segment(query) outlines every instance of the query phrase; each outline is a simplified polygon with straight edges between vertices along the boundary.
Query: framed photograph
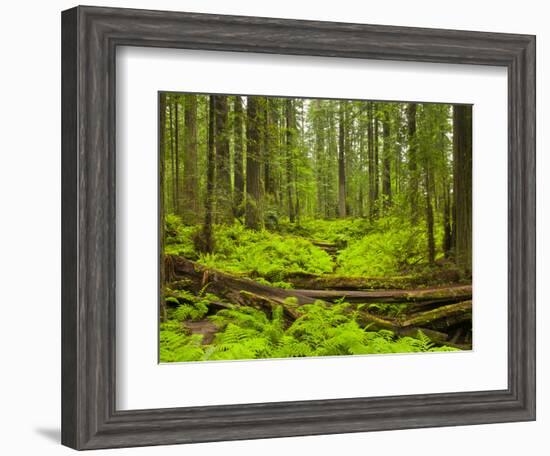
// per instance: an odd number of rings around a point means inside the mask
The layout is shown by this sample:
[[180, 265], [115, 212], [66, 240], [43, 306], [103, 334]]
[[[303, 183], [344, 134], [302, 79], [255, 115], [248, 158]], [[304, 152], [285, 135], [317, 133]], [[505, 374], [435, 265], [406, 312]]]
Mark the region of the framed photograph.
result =
[[77, 450], [535, 420], [535, 36], [94, 7], [78, 7], [62, 12], [62, 443]]

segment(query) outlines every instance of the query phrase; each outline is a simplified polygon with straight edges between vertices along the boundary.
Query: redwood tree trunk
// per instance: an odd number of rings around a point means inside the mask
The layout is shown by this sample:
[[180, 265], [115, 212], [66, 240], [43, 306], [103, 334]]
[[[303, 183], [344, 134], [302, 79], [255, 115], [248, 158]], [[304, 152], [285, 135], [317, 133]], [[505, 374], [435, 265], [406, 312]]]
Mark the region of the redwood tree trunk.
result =
[[261, 118], [261, 104], [260, 97], [254, 96], [249, 96], [247, 100], [247, 145], [246, 168], [246, 197], [245, 224], [247, 228], [254, 229], [261, 229], [262, 225], [261, 194], [260, 165], [260, 146], [261, 142], [260, 127], [259, 123]]
[[291, 98], [287, 98], [285, 101], [286, 121], [286, 176], [287, 200], [289, 219], [291, 223], [295, 223], [295, 208], [293, 200], [292, 187], [292, 169], [294, 153], [294, 133], [295, 126], [294, 109]]
[[417, 154], [416, 123], [416, 118], [417, 106], [414, 102], [407, 105], [408, 146], [408, 166], [410, 175], [409, 180], [408, 192], [412, 223], [416, 224], [418, 220], [418, 187]]
[[175, 192], [175, 203], [176, 201], [175, 212], [176, 214], [181, 215], [181, 206], [180, 181], [180, 150], [179, 143], [180, 131], [179, 126], [180, 122], [179, 109], [180, 104], [179, 95], [174, 95], [174, 134], [175, 170], [175, 182], [174, 186]]
[[215, 134], [216, 156], [216, 169], [217, 191], [216, 199], [217, 205], [216, 209], [217, 221], [221, 223], [231, 223], [233, 218], [233, 208], [231, 184], [230, 165], [229, 131], [228, 114], [228, 101], [226, 96], [219, 95], [213, 97], [215, 100], [215, 122], [216, 130]]
[[387, 207], [391, 204], [392, 197], [391, 182], [391, 161], [390, 128], [390, 114], [386, 108], [384, 113], [383, 126], [383, 160], [382, 183], [382, 189], [384, 202], [384, 206]]
[[453, 152], [454, 188], [453, 195], [456, 221], [454, 228], [455, 257], [457, 265], [467, 272], [471, 272], [472, 238], [472, 111], [471, 106], [455, 105], [453, 109]]
[[374, 118], [373, 102], [368, 102], [368, 116], [367, 139], [368, 143], [367, 148], [368, 176], [368, 185], [369, 219], [373, 220], [375, 213], [375, 174], [374, 151], [374, 130], [373, 126]]
[[161, 321], [166, 321], [166, 305], [164, 297], [165, 271], [164, 248], [165, 226], [165, 164], [166, 142], [166, 95], [161, 93], [159, 99], [159, 119], [160, 129], [159, 148], [160, 148], [158, 160], [159, 172], [159, 217], [160, 221], [159, 226], [159, 299]]
[[345, 157], [345, 148], [346, 126], [346, 113], [344, 105], [344, 102], [340, 102], [339, 107], [339, 135], [338, 158], [338, 207], [339, 217], [342, 218], [346, 217], [347, 213], [346, 208], [346, 180]]
[[199, 203], [198, 155], [197, 126], [197, 97], [194, 95], [185, 95], [185, 132], [184, 145], [185, 143], [184, 158], [183, 197], [180, 209], [184, 223], [194, 224], [198, 222]]
[[209, 96], [208, 130], [207, 161], [207, 178], [206, 187], [205, 210], [205, 215], [203, 229], [203, 241], [201, 247], [205, 253], [210, 253], [214, 250], [212, 229], [213, 221], [213, 211], [215, 184], [215, 165], [216, 155], [214, 139], [215, 133], [215, 101], [214, 96]]
[[243, 213], [244, 185], [243, 152], [243, 112], [242, 99], [240, 96], [236, 96], [234, 100], [234, 152], [233, 163], [234, 181], [233, 204], [233, 209], [235, 217], [240, 217]]
[[432, 198], [431, 179], [430, 170], [428, 166], [426, 166], [425, 175], [425, 185], [426, 207], [426, 224], [427, 236], [428, 258], [430, 264], [433, 265], [435, 261], [435, 250], [434, 227], [434, 218], [432, 202]]

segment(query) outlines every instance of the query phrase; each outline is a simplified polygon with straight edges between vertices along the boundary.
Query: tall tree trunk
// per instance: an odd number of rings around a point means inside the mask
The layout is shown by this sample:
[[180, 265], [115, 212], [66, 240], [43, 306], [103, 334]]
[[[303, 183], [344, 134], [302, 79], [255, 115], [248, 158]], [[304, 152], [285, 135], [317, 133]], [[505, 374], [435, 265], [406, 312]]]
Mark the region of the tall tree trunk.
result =
[[454, 186], [453, 193], [456, 221], [454, 229], [455, 255], [457, 265], [467, 272], [471, 272], [472, 250], [472, 111], [471, 106], [455, 105], [453, 109], [453, 180]]
[[374, 219], [376, 206], [375, 191], [375, 182], [376, 176], [374, 154], [374, 117], [373, 102], [368, 102], [368, 116], [367, 139], [368, 143], [367, 148], [368, 176], [368, 192], [369, 214], [369, 218], [371, 221]]
[[216, 174], [217, 188], [216, 201], [217, 205], [216, 209], [217, 219], [218, 223], [231, 223], [233, 219], [233, 209], [232, 192], [231, 188], [229, 134], [228, 109], [228, 97], [221, 95], [214, 96], [215, 102], [215, 120], [216, 130], [215, 134], [216, 152]]
[[451, 216], [451, 206], [449, 186], [446, 180], [445, 183], [444, 196], [443, 217], [444, 233], [443, 244], [442, 248], [444, 253], [445, 258], [449, 258], [452, 248], [452, 239]]
[[267, 98], [265, 101], [265, 124], [264, 129], [265, 141], [264, 174], [264, 190], [270, 201], [273, 201], [275, 197], [275, 160], [277, 132], [276, 133], [277, 121], [276, 99]]
[[417, 106], [414, 102], [407, 105], [408, 146], [408, 153], [409, 181], [408, 192], [411, 215], [411, 221], [413, 225], [416, 225], [418, 221], [418, 189], [417, 150], [416, 125], [416, 118]]
[[176, 183], [174, 178], [176, 166], [175, 161], [175, 145], [173, 117], [173, 109], [172, 96], [167, 96], [167, 102], [169, 109], [169, 122], [170, 144], [170, 150], [171, 172], [171, 191], [172, 209], [172, 213], [177, 213], [176, 187]]
[[364, 217], [364, 178], [363, 178], [366, 173], [365, 148], [365, 128], [364, 119], [362, 113], [360, 113], [359, 124], [359, 163], [358, 186], [358, 214], [360, 218]]
[[430, 264], [433, 265], [435, 261], [435, 250], [434, 227], [434, 218], [432, 202], [432, 190], [430, 169], [428, 164], [426, 164], [424, 179], [425, 188], [426, 206], [426, 222], [427, 236], [428, 258]]
[[378, 108], [375, 112], [374, 121], [374, 213], [375, 217], [378, 217], [379, 211], [380, 179], [379, 160], [379, 131]]
[[174, 150], [175, 154], [175, 197], [176, 205], [175, 210], [176, 214], [181, 215], [180, 183], [180, 141], [180, 131], [179, 127], [180, 121], [179, 111], [180, 103], [179, 95], [174, 95], [174, 112], [175, 132], [174, 130], [175, 138], [175, 146]]
[[292, 172], [294, 157], [294, 146], [295, 124], [295, 117], [292, 99], [288, 98], [285, 100], [286, 122], [286, 177], [287, 199], [289, 219], [291, 223], [295, 223], [295, 207], [293, 202], [292, 187]]
[[295, 136], [298, 137], [295, 143], [296, 145], [294, 153], [293, 174], [294, 193], [295, 207], [294, 211], [296, 224], [297, 222], [298, 226], [300, 222], [300, 195], [298, 185], [298, 164], [300, 160], [302, 140], [301, 134], [298, 138], [299, 131], [297, 126], [298, 122], [296, 118], [298, 113], [297, 107], [301, 100], [296, 100], [294, 105], [295, 107], [294, 111], [295, 119]]
[[383, 162], [382, 183], [382, 187], [384, 207], [390, 207], [392, 199], [391, 180], [391, 154], [390, 135], [391, 133], [390, 114], [387, 107], [384, 112], [383, 125]]
[[245, 224], [247, 228], [257, 230], [262, 228], [263, 222], [262, 218], [261, 195], [260, 164], [260, 156], [261, 152], [260, 148], [261, 140], [260, 130], [261, 114], [261, 102], [260, 97], [250, 95], [247, 99], [247, 145], [246, 168], [246, 197]]
[[339, 106], [339, 136], [338, 159], [338, 214], [341, 219], [347, 216], [346, 206], [346, 175], [345, 148], [346, 126], [346, 112], [344, 104], [346, 102], [340, 101]]
[[336, 177], [337, 179], [336, 172], [338, 157], [338, 147], [337, 132], [335, 116], [335, 102], [330, 102], [329, 107], [326, 112], [328, 129], [327, 138], [327, 160], [325, 168], [325, 186], [327, 197], [326, 210], [325, 217], [328, 218], [338, 215], [337, 208], [338, 210], [337, 196], [334, 190], [337, 186]]
[[235, 96], [234, 103], [234, 155], [233, 160], [234, 180], [233, 209], [235, 217], [240, 217], [243, 215], [244, 183], [243, 154], [243, 124], [244, 118], [243, 113], [242, 98], [239, 96]]
[[197, 128], [197, 95], [184, 95], [185, 111], [185, 134], [184, 143], [185, 147], [184, 154], [184, 158], [183, 195], [180, 209], [184, 223], [191, 224], [198, 223], [199, 203], [198, 145]]
[[317, 215], [321, 217], [324, 215], [324, 207], [325, 201], [323, 175], [324, 177], [323, 163], [324, 165], [324, 133], [322, 127], [322, 112], [321, 103], [318, 99], [313, 102], [315, 108], [313, 120], [313, 127], [315, 142], [315, 154], [314, 158], [315, 162], [316, 191], [317, 199]]
[[159, 297], [160, 317], [161, 321], [165, 321], [167, 316], [166, 313], [166, 305], [164, 293], [165, 275], [164, 261], [165, 229], [165, 166], [166, 138], [167, 134], [166, 129], [166, 94], [161, 93], [159, 99], [159, 122], [160, 126], [159, 131], [160, 136], [159, 141], [159, 155], [158, 159], [159, 175], [159, 265]]
[[202, 251], [206, 253], [212, 253], [214, 247], [212, 227], [213, 229], [213, 212], [215, 185], [215, 164], [216, 160], [215, 139], [215, 96], [209, 96], [208, 129], [207, 160], [206, 192], [205, 205], [205, 215], [203, 229], [203, 241], [201, 247]]

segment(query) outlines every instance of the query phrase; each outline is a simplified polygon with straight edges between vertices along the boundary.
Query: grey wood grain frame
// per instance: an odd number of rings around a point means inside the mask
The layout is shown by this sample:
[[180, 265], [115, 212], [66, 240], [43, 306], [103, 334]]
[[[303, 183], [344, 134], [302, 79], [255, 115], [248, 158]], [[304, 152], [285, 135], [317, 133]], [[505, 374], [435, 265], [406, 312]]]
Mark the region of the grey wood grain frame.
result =
[[[62, 443], [76, 449], [86, 449], [293, 436], [535, 420], [535, 36], [382, 26], [93, 7], [78, 7], [62, 12]], [[115, 49], [121, 45], [374, 59], [502, 66], [508, 69], [509, 140], [508, 151], [508, 256], [508, 388], [504, 390], [344, 399], [122, 411], [115, 407], [115, 220]]]

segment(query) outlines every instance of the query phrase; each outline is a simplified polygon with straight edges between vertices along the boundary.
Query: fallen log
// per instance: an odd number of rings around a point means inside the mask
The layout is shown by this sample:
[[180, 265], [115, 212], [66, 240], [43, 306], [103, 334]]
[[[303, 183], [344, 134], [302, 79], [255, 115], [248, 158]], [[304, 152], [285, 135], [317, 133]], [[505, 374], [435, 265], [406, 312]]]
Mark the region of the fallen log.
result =
[[291, 283], [294, 287], [299, 289], [332, 290], [402, 290], [418, 288], [422, 286], [435, 286], [459, 284], [461, 277], [456, 271], [437, 271], [432, 273], [406, 276], [386, 277], [349, 277], [334, 275], [320, 275], [304, 273], [294, 273], [285, 277], [285, 281]]
[[470, 300], [455, 304], [447, 305], [428, 311], [417, 314], [400, 323], [400, 327], [425, 326], [436, 329], [446, 329], [472, 319], [472, 301]]
[[412, 302], [431, 301], [432, 303], [443, 302], [452, 302], [463, 301], [471, 298], [472, 294], [472, 286], [456, 286], [409, 290], [388, 290], [368, 291], [346, 290], [311, 290], [301, 289], [293, 290], [298, 294], [312, 298], [327, 301], [333, 301], [343, 299], [349, 302], [359, 302], [363, 303], [372, 302], [382, 303], [393, 302]]
[[472, 297], [472, 286], [436, 287], [432, 288], [409, 290], [383, 290], [373, 291], [339, 290], [284, 289], [258, 283], [252, 280], [227, 274], [201, 265], [183, 257], [173, 256], [167, 256], [171, 274], [176, 281], [186, 277], [190, 282], [191, 288], [200, 291], [204, 286], [221, 296], [229, 295], [239, 303], [241, 302], [240, 292], [244, 291], [268, 298], [280, 304], [290, 297], [296, 298], [300, 305], [313, 303], [317, 300], [334, 301], [342, 298], [349, 302], [414, 302], [431, 301], [431, 303], [464, 301]]
[[367, 290], [390, 289], [406, 289], [415, 288], [423, 283], [416, 278], [408, 277], [384, 278], [342, 277], [343, 276], [321, 276], [313, 274], [301, 273], [295, 273], [285, 277], [285, 281], [292, 284], [294, 288], [302, 289], [325, 290]]
[[399, 320], [389, 320], [378, 317], [366, 311], [363, 311], [358, 314], [358, 321], [362, 324], [368, 327], [369, 330], [390, 330], [400, 337], [408, 336], [413, 337], [418, 337], [418, 331], [422, 331], [433, 343], [440, 344], [445, 344], [449, 337], [446, 333], [427, 328], [410, 326], [404, 327], [400, 324]]
[[281, 304], [264, 296], [262, 296], [245, 291], [240, 292], [245, 304], [263, 311], [270, 317], [272, 316], [273, 312], [277, 306], [282, 306], [283, 310], [283, 314], [287, 320], [294, 321], [300, 317], [301, 313], [286, 303]]
[[227, 274], [214, 269], [211, 269], [187, 259], [183, 257], [173, 256], [168, 256], [174, 280], [188, 279], [189, 289], [195, 292], [209, 291], [219, 296], [225, 297], [231, 302], [243, 305], [246, 305], [247, 295], [242, 292], [265, 298], [278, 304], [285, 305], [285, 300], [290, 297], [295, 298], [299, 305], [315, 303], [316, 299], [302, 294], [293, 289], [284, 289], [258, 283], [252, 280]]
[[[320, 300], [326, 302], [334, 301], [343, 297], [348, 301], [357, 302], [394, 302], [429, 303], [433, 305], [438, 302], [461, 301], [456, 303], [398, 318], [389, 319], [380, 317], [363, 310], [358, 311], [358, 321], [371, 330], [389, 329], [400, 336], [409, 336], [416, 337], [420, 330], [435, 343], [441, 345], [447, 343], [449, 337], [444, 331], [450, 327], [468, 321], [471, 317], [472, 302], [463, 297], [471, 298], [471, 286], [459, 286], [412, 290], [351, 291], [327, 290], [303, 290], [283, 289], [261, 284], [249, 279], [238, 277], [205, 267], [182, 257], [172, 256], [168, 260], [173, 280], [185, 279], [189, 289], [197, 293], [208, 291], [227, 299], [230, 303], [255, 307], [271, 314], [276, 306], [281, 305], [286, 319], [292, 322], [301, 316], [300, 310], [286, 300], [293, 297], [297, 306], [313, 303]], [[225, 304], [220, 303], [219, 308], [226, 308]]]

